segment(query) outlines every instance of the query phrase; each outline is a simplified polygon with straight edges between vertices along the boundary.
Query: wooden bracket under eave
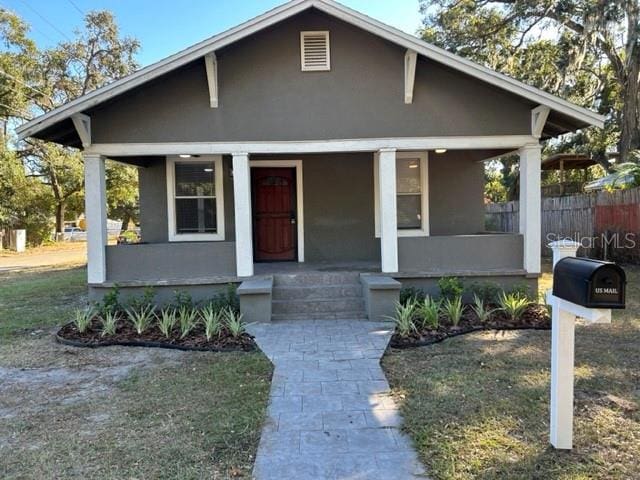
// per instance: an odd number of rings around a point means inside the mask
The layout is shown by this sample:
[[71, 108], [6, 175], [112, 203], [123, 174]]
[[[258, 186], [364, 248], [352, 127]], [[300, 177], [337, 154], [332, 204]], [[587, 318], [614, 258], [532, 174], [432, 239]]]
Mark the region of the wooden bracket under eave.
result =
[[71, 116], [72, 121], [80, 139], [83, 147], [86, 148], [90, 147], [92, 143], [91, 136], [91, 118], [87, 115], [81, 113], [77, 113]]
[[531, 133], [535, 138], [541, 138], [550, 110], [549, 106], [541, 105], [531, 110]]
[[417, 57], [417, 52], [411, 50], [407, 50], [405, 54], [404, 63], [404, 85], [405, 89], [404, 100], [405, 104], [411, 104], [413, 101], [413, 96], [415, 80]]
[[210, 108], [218, 108], [218, 78], [217, 72], [218, 68], [217, 63], [217, 59], [215, 53], [210, 53], [204, 56], [205, 62], [208, 85], [209, 90], [210, 102]]

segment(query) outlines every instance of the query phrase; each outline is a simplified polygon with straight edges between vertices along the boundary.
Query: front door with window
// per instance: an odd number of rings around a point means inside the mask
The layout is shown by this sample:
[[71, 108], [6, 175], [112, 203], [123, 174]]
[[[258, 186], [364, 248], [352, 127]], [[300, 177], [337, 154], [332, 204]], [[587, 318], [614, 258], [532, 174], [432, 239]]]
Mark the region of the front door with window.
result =
[[254, 243], [254, 261], [295, 261], [297, 256], [297, 249], [296, 176], [295, 168], [277, 168], [255, 167], [251, 169], [252, 179], [252, 200]]

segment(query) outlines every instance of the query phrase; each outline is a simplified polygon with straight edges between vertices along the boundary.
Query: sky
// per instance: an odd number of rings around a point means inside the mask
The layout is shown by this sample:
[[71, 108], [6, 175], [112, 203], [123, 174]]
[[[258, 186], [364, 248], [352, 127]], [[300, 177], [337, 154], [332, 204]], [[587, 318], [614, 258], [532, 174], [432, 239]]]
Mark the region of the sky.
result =
[[[268, 10], [283, 3], [283, 0], [92, 0], [0, 0], [0, 5], [20, 15], [31, 27], [31, 36], [41, 48], [72, 38], [74, 30], [81, 26], [83, 14], [91, 10], [106, 9], [113, 12], [123, 35], [132, 36], [140, 40], [142, 47], [137, 59], [141, 66], [145, 66], [263, 13]], [[420, 26], [419, 0], [340, 0], [343, 4], [411, 34], [415, 34]]]

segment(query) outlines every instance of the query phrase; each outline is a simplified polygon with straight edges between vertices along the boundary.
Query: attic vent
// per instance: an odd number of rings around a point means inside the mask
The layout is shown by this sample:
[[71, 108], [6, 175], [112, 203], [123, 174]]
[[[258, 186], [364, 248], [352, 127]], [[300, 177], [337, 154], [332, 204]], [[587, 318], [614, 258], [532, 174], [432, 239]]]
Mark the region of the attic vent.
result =
[[330, 56], [329, 31], [303, 31], [301, 34], [301, 67], [302, 71], [326, 71], [330, 70]]

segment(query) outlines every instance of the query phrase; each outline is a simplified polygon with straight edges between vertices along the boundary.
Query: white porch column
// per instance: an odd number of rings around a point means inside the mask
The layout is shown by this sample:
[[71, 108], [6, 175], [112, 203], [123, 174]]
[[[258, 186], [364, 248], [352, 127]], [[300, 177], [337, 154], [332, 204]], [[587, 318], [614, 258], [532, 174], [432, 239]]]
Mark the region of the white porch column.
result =
[[253, 276], [253, 243], [252, 220], [251, 193], [251, 185], [249, 157], [248, 153], [233, 153], [233, 174], [234, 196], [235, 225], [236, 261], [237, 275], [241, 277]]
[[105, 160], [103, 156], [92, 154], [84, 154], [85, 185], [85, 209], [87, 236], [88, 283], [101, 283], [106, 281], [106, 257], [107, 231], [105, 165]]
[[519, 151], [520, 192], [519, 201], [519, 230], [524, 238], [524, 259], [523, 266], [527, 273], [540, 273], [541, 269], [540, 259], [541, 253], [541, 146], [538, 144], [524, 145]]
[[396, 177], [396, 149], [379, 149], [378, 160], [378, 173], [380, 209], [381, 268], [382, 272], [392, 273], [398, 271], [398, 244], [397, 221]]

